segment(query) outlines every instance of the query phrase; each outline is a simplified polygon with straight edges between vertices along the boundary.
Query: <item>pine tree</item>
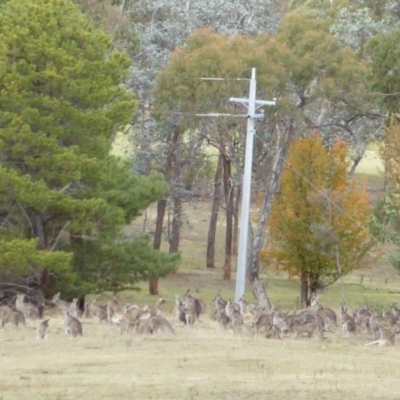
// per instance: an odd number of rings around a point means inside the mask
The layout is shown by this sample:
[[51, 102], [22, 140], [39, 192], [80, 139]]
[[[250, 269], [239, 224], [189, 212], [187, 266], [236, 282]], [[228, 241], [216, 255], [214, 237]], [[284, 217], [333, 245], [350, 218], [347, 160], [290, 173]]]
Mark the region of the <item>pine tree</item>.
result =
[[[138, 105], [122, 83], [130, 68], [130, 59], [123, 53], [111, 50], [111, 38], [102, 31], [95, 29], [72, 2], [61, 0], [17, 0], [3, 4], [0, 15], [0, 188], [1, 193], [0, 210], [1, 219], [0, 244], [13, 257], [18, 257], [19, 274], [31, 268], [38, 269], [47, 267], [56, 273], [56, 286], [74, 281], [74, 285], [82, 290], [119, 289], [132, 285], [138, 278], [134, 271], [126, 267], [135, 256], [129, 248], [134, 246], [122, 238], [122, 228], [164, 192], [164, 184], [156, 177], [143, 177], [132, 175], [130, 167], [109, 154], [112, 140], [116, 132], [130, 121]], [[16, 262], [4, 260], [0, 266], [3, 271], [14, 271]], [[151, 258], [152, 249], [149, 245], [145, 248]], [[139, 268], [146, 269], [146, 263]]]

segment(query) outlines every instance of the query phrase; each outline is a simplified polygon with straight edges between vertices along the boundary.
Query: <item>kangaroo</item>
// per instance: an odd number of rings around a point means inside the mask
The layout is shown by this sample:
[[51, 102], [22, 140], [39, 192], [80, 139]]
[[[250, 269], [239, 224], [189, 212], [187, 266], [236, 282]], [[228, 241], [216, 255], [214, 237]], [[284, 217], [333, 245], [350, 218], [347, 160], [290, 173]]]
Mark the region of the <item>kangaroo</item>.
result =
[[218, 309], [225, 308], [227, 304], [227, 300], [226, 302], [221, 296], [220, 293], [218, 293], [214, 296], [213, 301], [215, 305], [217, 310]]
[[239, 327], [243, 325], [244, 321], [242, 314], [240, 313], [240, 309], [239, 305], [229, 300], [228, 301], [225, 310], [226, 315], [229, 317], [230, 321], [230, 325], [233, 330], [236, 331], [240, 328]]
[[323, 320], [326, 328], [329, 329], [332, 325], [336, 327], [337, 325], [337, 316], [334, 310], [327, 308], [323, 307], [319, 302], [318, 297], [314, 294], [313, 294], [310, 300], [311, 309], [316, 309], [316, 315], [320, 316]]
[[88, 300], [87, 302], [85, 299], [84, 308], [83, 317], [86, 318], [90, 318], [92, 317], [91, 304], [93, 300]]
[[59, 292], [53, 296], [52, 301], [62, 313], [64, 313], [70, 309], [70, 303], [66, 301], [60, 299], [60, 292]]
[[183, 304], [178, 294], [176, 294], [175, 297], [175, 306], [176, 316], [177, 320], [184, 324], [185, 325], [187, 325], [186, 314], [185, 316], [184, 308]]
[[310, 337], [314, 336], [319, 340], [323, 340], [323, 336], [324, 330], [323, 326], [317, 320], [313, 320], [315, 321], [298, 324], [292, 328], [295, 333], [295, 335], [294, 339], [297, 339], [298, 336], [305, 333]]
[[243, 304], [243, 311], [244, 315], [246, 312], [247, 314], [254, 313], [256, 308], [256, 305], [252, 303], [247, 303], [244, 298], [245, 295], [243, 295], [239, 301]]
[[379, 328], [380, 337], [379, 339], [369, 343], [365, 344], [365, 346], [370, 346], [374, 345], [381, 346], [394, 345], [395, 343], [395, 333], [391, 333], [386, 331], [383, 327]]
[[347, 309], [345, 309], [344, 304], [340, 303], [340, 316], [342, 321], [342, 325], [343, 333], [344, 331], [346, 337], [349, 337], [349, 333], [351, 332], [356, 333], [356, 325], [355, 321], [351, 316], [347, 314]]
[[76, 337], [79, 335], [82, 336], [82, 326], [79, 320], [76, 318], [70, 315], [69, 311], [66, 311], [64, 315], [64, 324], [66, 329], [66, 333], [71, 336]]
[[38, 307], [32, 303], [25, 302], [25, 295], [23, 294], [17, 294], [16, 300], [16, 304], [15, 305], [17, 310], [21, 312], [24, 316], [25, 318], [38, 319], [40, 316], [40, 312]]
[[229, 299], [225, 307], [225, 311], [228, 316], [229, 316], [234, 312], [242, 313], [241, 312], [240, 305], [234, 302], [233, 302]]
[[107, 321], [111, 323], [113, 315], [118, 312], [120, 308], [120, 304], [116, 296], [117, 295], [113, 295], [112, 299], [108, 302], [106, 307], [107, 317]]
[[224, 328], [226, 329], [230, 323], [230, 319], [226, 312], [227, 301], [223, 300], [220, 294], [218, 293], [214, 298], [215, 308], [216, 306], [215, 317], [216, 321], [219, 322], [220, 327]]
[[391, 312], [383, 310], [383, 311], [382, 315], [387, 324], [392, 327], [393, 326], [397, 324], [398, 320], [398, 318]]
[[371, 313], [368, 308], [367, 306], [363, 306], [355, 311], [353, 314], [353, 318], [355, 321], [356, 325], [360, 326], [360, 328], [365, 327], [369, 332], [370, 328], [370, 323]]
[[78, 303], [79, 298], [74, 298], [71, 303], [69, 311], [70, 315], [76, 318], [81, 318], [83, 314], [82, 310], [79, 308]]
[[98, 317], [99, 323], [100, 323], [103, 321], [107, 321], [107, 306], [97, 304], [96, 300], [94, 299], [89, 303], [90, 310], [92, 313], [94, 315]]
[[369, 320], [369, 326], [370, 330], [373, 335], [374, 340], [376, 340], [378, 338], [378, 334], [381, 327], [381, 326], [377, 319], [375, 314], [372, 314]]
[[271, 330], [273, 325], [272, 324], [272, 319], [271, 315], [265, 312], [262, 313], [256, 317], [253, 327], [254, 327], [256, 332], [259, 332], [261, 328], [265, 328], [265, 330], [266, 336]]
[[393, 315], [396, 317], [397, 321], [400, 317], [400, 311], [397, 307], [397, 302], [392, 302], [391, 308]]
[[322, 317], [316, 315], [316, 313], [314, 310], [310, 311], [308, 310], [304, 310], [306, 311], [303, 311], [298, 314], [294, 314], [286, 316], [286, 322], [289, 326], [289, 331], [294, 326], [295, 326], [307, 323], [314, 322], [318, 318], [320, 325], [321, 323], [323, 327], [324, 326], [324, 322]]
[[216, 319], [219, 323], [219, 326], [225, 329], [227, 329], [231, 321], [229, 316], [228, 316], [224, 310], [218, 310], [217, 313]]
[[120, 325], [121, 325], [121, 334], [127, 333], [132, 331], [133, 327], [137, 329], [138, 325], [138, 323], [137, 323], [143, 316], [149, 312], [148, 306], [146, 305], [145, 307], [141, 308], [135, 305], [133, 305], [125, 310], [125, 316]]
[[190, 289], [188, 289], [186, 293], [183, 295], [183, 299], [182, 302], [184, 310], [188, 325], [193, 325], [196, 320], [198, 321], [200, 315], [202, 311], [202, 307], [201, 302], [190, 293]]
[[320, 307], [316, 313], [316, 315], [320, 316], [324, 321], [324, 326], [328, 329], [332, 326], [337, 327], [337, 316], [334, 310], [333, 310], [329, 308], [325, 308], [320, 305]]
[[289, 326], [286, 320], [286, 314], [285, 314], [278, 309], [274, 304], [271, 310], [273, 330], [273, 331], [279, 334], [279, 338], [282, 339], [284, 334], [289, 332]]
[[50, 319], [45, 319], [47, 320], [42, 321], [37, 328], [37, 338], [40, 339], [47, 339], [48, 324], [49, 320]]
[[26, 322], [25, 317], [23, 313], [17, 310], [18, 311], [14, 311], [9, 315], [8, 322], [10, 322], [16, 328], [18, 328], [19, 324], [23, 325], [24, 327], [26, 324]]
[[139, 324], [139, 320], [138, 320], [136, 325], [138, 328], [138, 332], [141, 333], [149, 333], [151, 334], [156, 333], [159, 331], [164, 331], [166, 327], [173, 335], [177, 335], [175, 331], [167, 319], [160, 315], [156, 315], [146, 319], [143, 324]]
[[12, 312], [12, 310], [9, 306], [5, 305], [0, 305], [0, 321], [1, 327], [5, 327], [4, 326], [9, 320], [9, 318]]
[[161, 298], [159, 298], [156, 302], [154, 306], [150, 309], [150, 315], [153, 316], [160, 315], [162, 312], [162, 308], [165, 303], [165, 299]]

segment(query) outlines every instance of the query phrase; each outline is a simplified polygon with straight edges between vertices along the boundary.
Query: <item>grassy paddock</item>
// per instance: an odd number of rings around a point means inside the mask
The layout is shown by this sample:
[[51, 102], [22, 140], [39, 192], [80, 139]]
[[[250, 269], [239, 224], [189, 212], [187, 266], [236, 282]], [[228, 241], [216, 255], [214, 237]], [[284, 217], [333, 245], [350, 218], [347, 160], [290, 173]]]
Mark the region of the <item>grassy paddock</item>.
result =
[[327, 333], [323, 342], [308, 338], [273, 340], [245, 332], [237, 336], [231, 331], [220, 331], [216, 323], [204, 315], [203, 321], [193, 328], [184, 328], [175, 324], [176, 336], [166, 333], [153, 336], [120, 335], [118, 327], [105, 324], [98, 324], [97, 320], [83, 320], [84, 337], [73, 339], [65, 335], [60, 317], [53, 317], [50, 321], [51, 330], [47, 340], [37, 340], [33, 329], [38, 322], [28, 320], [28, 328], [15, 330], [9, 325], [1, 332], [2, 341], [0, 372], [0, 392], [4, 400], [39, 399], [208, 399], [290, 399], [398, 399], [398, 380], [400, 376], [397, 347], [380, 348], [364, 346], [371, 340], [369, 335], [362, 333], [349, 338], [342, 338], [339, 327], [335, 333]]
[[[98, 324], [97, 320], [82, 320], [84, 333], [83, 338], [71, 339], [64, 334], [61, 317], [52, 315], [55, 309], [45, 311], [50, 316], [50, 337], [43, 341], [36, 339], [35, 329], [39, 321], [28, 321], [28, 328], [15, 330], [9, 324], [0, 330], [0, 400], [149, 399], [355, 399], [399, 399], [398, 380], [400, 376], [398, 365], [399, 344], [393, 347], [380, 348], [364, 346], [373, 339], [365, 331], [344, 339], [339, 326], [335, 332], [326, 332], [326, 339], [321, 342], [315, 339], [286, 337], [281, 340], [266, 339], [262, 334], [253, 334], [247, 331], [240, 334], [219, 330], [217, 324], [206, 315], [198, 325], [190, 329], [178, 325], [174, 319], [173, 294], [182, 294], [189, 288], [208, 304], [210, 313], [213, 297], [218, 289], [225, 299], [234, 297], [235, 273], [230, 282], [222, 279], [224, 255], [224, 229], [223, 212], [217, 229], [216, 269], [210, 270], [205, 267], [206, 238], [209, 218], [209, 205], [200, 202], [196, 207], [185, 205], [185, 211], [188, 223], [182, 228], [182, 262], [177, 272], [159, 281], [160, 295], [166, 299], [165, 312], [177, 331], [177, 335], [163, 334], [152, 336], [121, 336], [117, 326]], [[400, 278], [389, 265], [387, 255], [390, 247], [386, 246], [376, 250], [383, 255], [372, 268], [355, 272], [319, 293], [321, 303], [337, 310], [344, 294], [351, 310], [367, 302], [378, 312], [400, 298]], [[294, 310], [298, 307], [299, 284], [271, 271], [263, 271], [262, 279], [271, 302], [286, 310]], [[357, 170], [357, 177], [369, 176], [369, 189], [380, 192], [382, 183], [375, 158], [371, 157], [368, 164], [361, 164]], [[125, 301], [142, 305], [154, 303], [156, 299], [148, 294], [147, 283], [141, 283], [139, 292], [122, 293], [120, 297]], [[131, 233], [153, 229], [155, 210], [154, 206], [126, 230]], [[111, 297], [106, 294], [97, 299], [103, 304]], [[246, 292], [247, 301], [252, 301], [252, 293]]]

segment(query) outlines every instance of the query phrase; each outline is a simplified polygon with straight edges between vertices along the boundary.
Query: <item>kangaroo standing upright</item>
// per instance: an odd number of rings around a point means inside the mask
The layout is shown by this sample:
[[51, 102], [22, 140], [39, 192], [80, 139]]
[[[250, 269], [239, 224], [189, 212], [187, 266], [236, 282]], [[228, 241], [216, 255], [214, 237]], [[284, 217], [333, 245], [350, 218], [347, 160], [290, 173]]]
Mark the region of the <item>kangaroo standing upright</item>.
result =
[[344, 305], [340, 303], [340, 316], [342, 321], [343, 333], [344, 331], [346, 337], [349, 337], [349, 332], [357, 333], [356, 332], [356, 325], [355, 321], [351, 316], [347, 314], [347, 309], [345, 309]]
[[15, 305], [17, 310], [21, 312], [24, 316], [25, 318], [38, 319], [40, 316], [39, 308], [34, 304], [32, 303], [25, 302], [25, 295], [23, 294], [17, 294], [16, 300], [16, 304]]
[[40, 323], [37, 329], [37, 338], [39, 339], [43, 339], [47, 338], [48, 325], [49, 319], [46, 319]]
[[70, 309], [70, 303], [66, 301], [60, 299], [60, 292], [53, 296], [52, 301], [62, 313], [64, 313]]
[[67, 334], [73, 336], [73, 337], [82, 336], [82, 326], [79, 320], [76, 318], [70, 315], [69, 311], [66, 311], [64, 315], [64, 322]]

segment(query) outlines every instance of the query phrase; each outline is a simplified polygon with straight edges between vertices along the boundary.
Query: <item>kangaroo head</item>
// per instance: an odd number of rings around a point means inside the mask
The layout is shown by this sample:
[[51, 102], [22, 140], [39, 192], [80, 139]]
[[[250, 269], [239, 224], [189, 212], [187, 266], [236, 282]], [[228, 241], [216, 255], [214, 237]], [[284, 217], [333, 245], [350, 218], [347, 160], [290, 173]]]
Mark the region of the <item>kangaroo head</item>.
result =
[[165, 299], [161, 298], [159, 298], [156, 303], [156, 306], [161, 306], [165, 303]]

